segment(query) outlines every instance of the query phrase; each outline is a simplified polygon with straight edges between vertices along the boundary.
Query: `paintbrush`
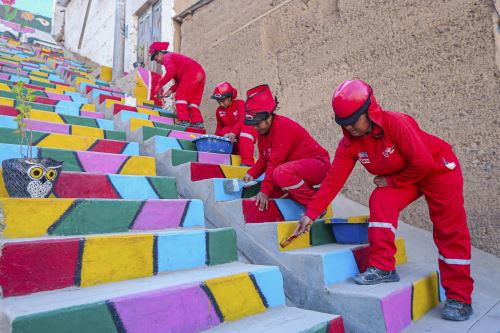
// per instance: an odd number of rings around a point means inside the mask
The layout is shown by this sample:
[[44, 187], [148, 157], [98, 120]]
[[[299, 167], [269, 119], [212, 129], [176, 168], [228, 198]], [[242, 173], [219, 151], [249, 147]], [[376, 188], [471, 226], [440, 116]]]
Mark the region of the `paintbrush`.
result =
[[[284, 240], [280, 242], [280, 246], [283, 248], [287, 247], [290, 243], [292, 243], [295, 239], [304, 234], [310, 231], [310, 229], [312, 225], [308, 225], [303, 233], [298, 235], [294, 233], [292, 234]], [[318, 218], [320, 219], [317, 219], [313, 222], [325, 222], [328, 218], [327, 219], [323, 218]], [[322, 217], [326, 212], [321, 215]]]

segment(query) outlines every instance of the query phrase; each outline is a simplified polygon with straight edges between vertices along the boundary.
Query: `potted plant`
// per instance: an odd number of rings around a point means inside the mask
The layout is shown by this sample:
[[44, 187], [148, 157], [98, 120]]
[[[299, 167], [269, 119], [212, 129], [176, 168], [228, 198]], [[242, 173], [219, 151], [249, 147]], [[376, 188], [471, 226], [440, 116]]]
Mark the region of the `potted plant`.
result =
[[[33, 139], [31, 126], [27, 127], [31, 118], [30, 114], [31, 108], [31, 102], [35, 100], [34, 89], [26, 88], [24, 82], [19, 81], [13, 86], [12, 91], [16, 96], [16, 107], [18, 114], [15, 120], [18, 127], [16, 132], [20, 137], [20, 158], [7, 159], [2, 162], [2, 174], [4, 183], [9, 196], [14, 197], [20, 197], [43, 198], [49, 196], [61, 172], [63, 163], [49, 158], [33, 158], [33, 151], [32, 147]], [[23, 151], [24, 147], [27, 150], [25, 155]]]

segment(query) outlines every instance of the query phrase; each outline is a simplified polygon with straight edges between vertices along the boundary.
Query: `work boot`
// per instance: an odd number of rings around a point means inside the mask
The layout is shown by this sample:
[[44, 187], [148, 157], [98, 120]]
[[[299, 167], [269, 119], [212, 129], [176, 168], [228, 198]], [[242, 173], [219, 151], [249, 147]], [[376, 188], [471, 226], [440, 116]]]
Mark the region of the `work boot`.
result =
[[202, 122], [194, 122], [196, 123], [191, 123], [191, 127], [199, 129], [204, 129], [204, 123]]
[[183, 126], [188, 127], [192, 124], [188, 121], [182, 120], [178, 120], [175, 124], [179, 126]]
[[364, 273], [360, 273], [355, 276], [353, 280], [356, 284], [365, 285], [370, 285], [389, 282], [396, 282], [400, 281], [400, 277], [395, 270], [389, 271], [382, 270], [370, 265]]
[[446, 320], [457, 321], [463, 321], [468, 320], [473, 313], [472, 306], [461, 301], [449, 298], [451, 299], [447, 299], [441, 313], [441, 317]]

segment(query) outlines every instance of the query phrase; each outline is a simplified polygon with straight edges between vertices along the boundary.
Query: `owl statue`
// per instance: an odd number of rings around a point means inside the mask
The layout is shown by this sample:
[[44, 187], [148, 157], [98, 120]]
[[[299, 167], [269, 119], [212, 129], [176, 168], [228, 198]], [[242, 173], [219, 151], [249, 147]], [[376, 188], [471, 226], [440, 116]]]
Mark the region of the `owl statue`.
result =
[[10, 197], [45, 198], [49, 196], [60, 174], [63, 163], [49, 158], [29, 159], [20, 158], [5, 160], [2, 163], [2, 175], [5, 186]]

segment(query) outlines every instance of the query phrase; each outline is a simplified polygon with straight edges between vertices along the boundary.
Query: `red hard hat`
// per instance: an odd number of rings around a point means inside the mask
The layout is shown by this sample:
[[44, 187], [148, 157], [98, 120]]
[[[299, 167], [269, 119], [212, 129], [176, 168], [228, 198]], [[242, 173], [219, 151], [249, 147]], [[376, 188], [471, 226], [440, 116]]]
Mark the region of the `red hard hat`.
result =
[[237, 90], [234, 88], [232, 86], [229, 82], [221, 82], [216, 86], [212, 95], [211, 98], [216, 100], [218, 101], [230, 97], [234, 100], [237, 96]]
[[168, 42], [153, 42], [149, 47], [149, 54], [153, 54], [156, 52], [163, 51], [167, 51], [169, 44]]
[[371, 103], [373, 92], [372, 88], [365, 82], [361, 80], [348, 80], [340, 84], [333, 94], [332, 101], [332, 108], [335, 115], [335, 120], [339, 125], [344, 126], [351, 125], [356, 122], [359, 117], [364, 113], [368, 112]]

